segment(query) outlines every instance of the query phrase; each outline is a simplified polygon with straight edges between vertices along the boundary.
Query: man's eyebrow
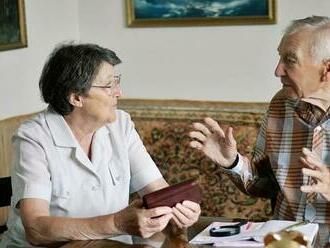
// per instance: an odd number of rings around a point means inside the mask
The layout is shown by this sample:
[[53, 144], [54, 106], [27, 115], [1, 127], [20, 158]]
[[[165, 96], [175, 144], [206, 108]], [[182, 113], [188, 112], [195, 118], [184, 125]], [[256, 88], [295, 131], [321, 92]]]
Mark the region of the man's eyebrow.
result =
[[297, 56], [295, 52], [287, 52], [283, 55], [286, 57], [293, 58], [297, 59]]

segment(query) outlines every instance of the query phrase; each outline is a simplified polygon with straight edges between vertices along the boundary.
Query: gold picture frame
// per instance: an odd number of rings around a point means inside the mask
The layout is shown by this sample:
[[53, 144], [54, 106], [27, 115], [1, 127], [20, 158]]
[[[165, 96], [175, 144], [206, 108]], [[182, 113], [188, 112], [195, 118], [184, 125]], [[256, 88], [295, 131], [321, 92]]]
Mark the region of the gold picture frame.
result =
[[0, 0], [0, 51], [14, 49], [18, 48], [27, 47], [27, 37], [25, 15], [25, 9], [24, 0]]
[[[250, 0], [247, 2], [251, 6], [245, 6], [245, 10], [242, 10], [242, 1], [237, 1], [235, 6], [232, 1], [230, 6], [227, 2], [228, 8], [224, 11], [220, 7], [225, 7], [226, 2], [222, 2], [222, 0], [193, 0], [179, 1], [175, 0], [167, 1], [160, 1], [130, 0], [126, 0], [127, 23], [128, 27], [143, 27], [166, 26], [196, 26], [219, 25], [239, 25], [262, 24], [272, 24], [276, 23], [276, 0]], [[196, 11], [191, 11], [192, 15], [189, 16], [184, 8], [188, 8]], [[165, 6], [169, 6], [167, 14], [166, 7], [161, 8], [162, 3]], [[172, 17], [169, 9], [177, 7], [177, 9], [172, 11]], [[203, 6], [205, 6], [210, 14], [208, 17], [207, 10], [203, 11]], [[149, 4], [150, 9], [149, 10], [145, 3]], [[185, 14], [180, 17], [180, 11]], [[218, 7], [219, 12], [216, 12], [216, 7]], [[220, 14], [222, 10], [224, 14]], [[241, 16], [238, 12], [241, 11]], [[157, 10], [159, 14], [157, 17]]]

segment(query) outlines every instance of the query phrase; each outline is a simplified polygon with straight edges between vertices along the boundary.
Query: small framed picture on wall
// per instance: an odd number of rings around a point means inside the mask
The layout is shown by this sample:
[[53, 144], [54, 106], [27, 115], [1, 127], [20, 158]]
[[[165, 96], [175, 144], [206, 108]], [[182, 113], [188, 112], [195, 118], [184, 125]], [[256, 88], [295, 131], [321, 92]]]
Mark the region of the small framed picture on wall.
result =
[[26, 32], [25, 11], [24, 0], [0, 0], [0, 50], [6, 50], [27, 47], [27, 36]]

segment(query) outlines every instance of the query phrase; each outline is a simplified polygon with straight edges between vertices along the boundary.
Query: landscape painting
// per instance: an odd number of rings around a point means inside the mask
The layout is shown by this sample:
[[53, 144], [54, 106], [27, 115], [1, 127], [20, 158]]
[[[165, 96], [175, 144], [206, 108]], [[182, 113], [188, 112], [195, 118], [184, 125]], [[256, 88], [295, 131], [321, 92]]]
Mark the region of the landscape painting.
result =
[[168, 0], [164, 1], [156, 0], [127, 0], [127, 16], [128, 26], [169, 26], [202, 25], [217, 25], [252, 24], [271, 24], [276, 22], [276, 11], [275, 0]]

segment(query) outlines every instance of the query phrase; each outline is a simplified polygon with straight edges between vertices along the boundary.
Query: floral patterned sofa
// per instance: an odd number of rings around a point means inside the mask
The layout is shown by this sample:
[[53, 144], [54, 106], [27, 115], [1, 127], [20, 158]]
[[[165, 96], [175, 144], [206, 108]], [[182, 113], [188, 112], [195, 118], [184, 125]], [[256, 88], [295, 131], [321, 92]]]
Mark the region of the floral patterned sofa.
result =
[[[138, 131], [142, 138], [147, 149], [169, 183], [173, 184], [187, 179], [194, 178], [198, 180], [203, 192], [202, 206], [202, 215], [209, 216], [223, 216], [233, 218], [247, 218], [255, 220], [268, 219], [271, 215], [270, 201], [265, 199], [259, 199], [244, 195], [234, 185], [224, 174], [219, 172], [214, 164], [197, 151], [188, 147], [189, 140], [188, 133], [191, 129], [191, 123], [202, 120], [207, 116], [212, 117], [224, 125], [229, 125], [233, 126], [238, 145], [239, 151], [246, 154], [250, 154], [253, 148], [260, 121], [268, 104], [259, 103], [202, 102], [198, 101], [164, 100], [144, 100], [122, 99], [119, 104], [120, 108], [130, 113]], [[0, 177], [8, 177], [11, 163], [11, 137], [21, 122], [31, 117], [34, 114], [28, 114], [0, 120]], [[0, 209], [0, 226], [6, 222], [8, 212], [6, 207]]]
[[205, 102], [197, 101], [167, 100], [142, 100], [126, 99], [120, 101], [120, 107], [130, 113], [138, 131], [142, 138], [147, 149], [165, 177], [168, 182], [172, 184], [191, 178], [195, 178], [198, 180], [203, 192], [202, 206], [202, 215], [207, 216], [223, 216], [233, 218], [247, 218], [255, 220], [269, 219], [272, 215], [270, 201], [266, 199], [256, 198], [245, 195], [238, 190], [225, 174], [221, 173], [213, 163], [199, 152], [189, 147], [188, 144], [190, 140], [188, 134], [191, 129], [191, 124], [197, 121], [201, 121], [207, 116], [211, 117], [218, 121], [225, 126], [231, 125], [234, 130], [234, 134], [238, 144], [238, 148], [241, 153], [250, 155], [255, 142], [260, 122], [268, 105], [264, 103]]

